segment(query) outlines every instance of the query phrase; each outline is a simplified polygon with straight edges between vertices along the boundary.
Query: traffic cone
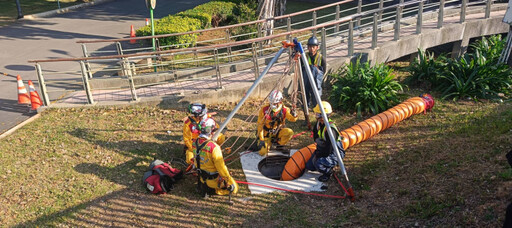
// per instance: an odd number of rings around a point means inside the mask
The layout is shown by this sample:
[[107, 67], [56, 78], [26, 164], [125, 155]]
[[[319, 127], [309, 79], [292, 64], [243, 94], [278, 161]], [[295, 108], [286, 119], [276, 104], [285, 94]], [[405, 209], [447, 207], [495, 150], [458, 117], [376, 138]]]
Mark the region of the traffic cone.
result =
[[27, 91], [20, 76], [21, 75], [17, 75], [18, 93], [18, 104], [31, 104], [28, 92]]
[[149, 21], [147, 17], [145, 20], [145, 25], [148, 26], [149, 25]]
[[[133, 38], [131, 37], [136, 37], [135, 32], [133, 25], [131, 25], [130, 37]], [[135, 44], [136, 42], [136, 40], [132, 39], [130, 41], [131, 44]]]
[[31, 106], [31, 110], [37, 110], [37, 108], [43, 105], [39, 95], [36, 90], [31, 80], [28, 81], [28, 82], [30, 94]]

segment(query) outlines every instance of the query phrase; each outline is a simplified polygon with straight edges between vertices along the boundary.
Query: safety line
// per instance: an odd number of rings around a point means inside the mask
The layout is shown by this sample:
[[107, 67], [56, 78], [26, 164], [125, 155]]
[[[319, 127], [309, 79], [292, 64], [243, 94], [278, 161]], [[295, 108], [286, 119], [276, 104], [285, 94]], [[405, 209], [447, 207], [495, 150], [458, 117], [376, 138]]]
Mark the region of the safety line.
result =
[[296, 193], [303, 194], [318, 196], [326, 197], [331, 198], [345, 199], [347, 197], [343, 196], [327, 195], [323, 194], [306, 192], [294, 190], [285, 189], [271, 186], [261, 184], [251, 183], [249, 182], [235, 181], [240, 184], [254, 185], [279, 190]]
[[307, 130], [296, 134], [292, 136], [292, 140], [293, 139], [309, 131]]
[[346, 189], [335, 173], [333, 173], [335, 177], [335, 178], [343, 189], [347, 195], [349, 195], [348, 191]]

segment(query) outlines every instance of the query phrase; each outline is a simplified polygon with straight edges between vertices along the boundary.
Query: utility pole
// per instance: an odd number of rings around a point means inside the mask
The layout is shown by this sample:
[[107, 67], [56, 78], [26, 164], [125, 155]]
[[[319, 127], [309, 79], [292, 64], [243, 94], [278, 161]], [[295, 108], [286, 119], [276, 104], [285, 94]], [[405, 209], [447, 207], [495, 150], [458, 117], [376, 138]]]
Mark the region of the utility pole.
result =
[[17, 19], [23, 18], [24, 16], [22, 12], [21, 7], [19, 0], [15, 0], [16, 2], [18, 15]]

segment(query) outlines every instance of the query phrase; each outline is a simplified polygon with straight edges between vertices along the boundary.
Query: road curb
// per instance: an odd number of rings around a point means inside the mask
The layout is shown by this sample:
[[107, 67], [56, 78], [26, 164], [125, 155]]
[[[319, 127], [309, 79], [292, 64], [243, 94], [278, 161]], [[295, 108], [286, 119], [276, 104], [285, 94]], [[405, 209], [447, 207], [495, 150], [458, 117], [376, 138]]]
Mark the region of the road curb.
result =
[[113, 0], [95, 0], [95, 1], [76, 5], [63, 8], [49, 11], [35, 14], [27, 15], [20, 19], [18, 20], [32, 20], [40, 18], [45, 18], [60, 14], [67, 13], [73, 10], [82, 8], [95, 5], [101, 4], [106, 2], [115, 1]]
[[1, 134], [0, 135], [0, 139], [2, 139], [13, 133], [18, 129], [31, 122], [40, 117], [40, 113], [37, 113], [37, 114], [24, 121], [10, 129], [5, 132]]

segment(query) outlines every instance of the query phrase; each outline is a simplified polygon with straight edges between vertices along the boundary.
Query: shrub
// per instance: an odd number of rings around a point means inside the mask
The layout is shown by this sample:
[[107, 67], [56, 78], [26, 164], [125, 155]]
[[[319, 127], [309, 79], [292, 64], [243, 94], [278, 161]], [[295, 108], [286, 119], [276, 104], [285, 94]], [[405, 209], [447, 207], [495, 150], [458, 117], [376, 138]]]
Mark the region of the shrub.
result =
[[[482, 39], [470, 45], [471, 50], [472, 49], [471, 54], [473, 58], [477, 58], [483, 57], [488, 61], [494, 62], [497, 63], [502, 51], [505, 47], [506, 43], [506, 41], [502, 39], [501, 35], [493, 35], [488, 38], [482, 37]], [[478, 52], [480, 56], [476, 57], [475, 54]]]
[[443, 73], [446, 64], [444, 60], [446, 59], [443, 55], [438, 59], [434, 58], [434, 54], [418, 49], [419, 54], [418, 58], [414, 60], [408, 68], [408, 70], [412, 75], [406, 79], [406, 82], [410, 84], [416, 84], [416, 85], [425, 83], [429, 84], [428, 89], [435, 88], [441, 84], [440, 77]]
[[355, 63], [351, 63], [343, 69], [339, 71], [332, 76], [335, 81], [333, 85], [333, 89], [329, 98], [335, 109], [350, 112], [356, 111], [359, 117], [361, 114], [370, 112], [376, 114], [387, 109], [398, 102], [397, 96], [397, 92], [402, 90], [401, 86], [394, 78], [392, 74], [392, 69], [386, 65], [382, 64], [372, 67], [367, 63], [361, 64], [358, 59]]
[[512, 80], [511, 76], [512, 72], [506, 64], [498, 64], [494, 61], [489, 61], [477, 50], [473, 55], [465, 55], [459, 60], [447, 59], [447, 68], [442, 78], [445, 82], [436, 89], [443, 93], [443, 99], [452, 99], [454, 100], [466, 98], [470, 98], [476, 100], [480, 98], [496, 100], [500, 98], [499, 93], [506, 95], [510, 95], [510, 85], [512, 84]]
[[192, 9], [197, 12], [207, 13], [205, 14], [211, 15], [211, 25], [215, 27], [216, 26], [223, 24], [229, 24], [230, 22], [233, 18], [233, 11], [237, 4], [230, 2], [216, 1], [212, 1], [207, 3], [196, 6], [196, 7]]
[[203, 28], [211, 27], [212, 15], [204, 12], [199, 11], [195, 9], [190, 9], [176, 14], [178, 16], [194, 18], [200, 20]]
[[[171, 15], [163, 18], [159, 20], [155, 23], [155, 35], [166, 34], [178, 33], [196, 30], [201, 29], [201, 23], [198, 19], [186, 17], [176, 16]], [[187, 44], [181, 47], [187, 47], [191, 44], [196, 42], [197, 34], [187, 34], [189, 35], [174, 36], [162, 38], [159, 39], [161, 46], [183, 44]], [[136, 31], [137, 36], [151, 36], [151, 26], [149, 25], [141, 28]]]
[[[237, 24], [255, 20], [257, 19], [256, 13], [255, 9], [245, 4], [240, 4], [233, 10], [235, 17], [233, 24]], [[257, 26], [255, 23], [254, 25], [250, 25], [238, 27], [232, 30], [231, 33], [234, 36], [245, 34], [254, 33], [249, 35], [235, 37], [235, 40], [241, 40], [254, 38], [258, 35], [256, 34], [257, 30]]]
[[470, 52], [459, 59], [451, 59], [443, 56], [435, 61], [431, 55], [420, 53], [420, 60], [413, 63], [409, 69], [412, 75], [409, 80], [420, 82], [423, 80], [430, 82], [435, 90], [441, 92], [443, 99], [451, 99], [455, 100], [469, 98], [474, 100], [483, 99], [500, 100], [512, 94], [512, 71], [506, 64], [498, 64], [498, 60], [505, 45], [505, 41], [498, 35], [482, 39], [470, 45]]

